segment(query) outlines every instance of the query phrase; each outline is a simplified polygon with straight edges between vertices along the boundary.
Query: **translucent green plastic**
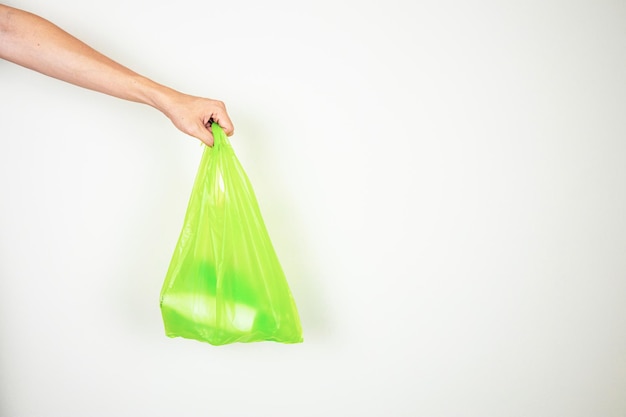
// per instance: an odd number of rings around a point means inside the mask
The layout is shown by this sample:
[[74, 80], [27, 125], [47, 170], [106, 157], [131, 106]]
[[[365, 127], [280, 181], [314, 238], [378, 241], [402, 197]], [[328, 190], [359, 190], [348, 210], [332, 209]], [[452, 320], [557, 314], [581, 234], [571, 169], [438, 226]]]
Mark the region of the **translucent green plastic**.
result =
[[161, 291], [160, 304], [166, 335], [170, 337], [181, 337], [221, 345], [238, 342], [274, 341], [284, 343], [302, 343], [302, 330], [296, 305], [266, 228], [251, 184], [222, 129], [213, 123], [214, 147], [205, 147], [191, 195], [182, 229]]

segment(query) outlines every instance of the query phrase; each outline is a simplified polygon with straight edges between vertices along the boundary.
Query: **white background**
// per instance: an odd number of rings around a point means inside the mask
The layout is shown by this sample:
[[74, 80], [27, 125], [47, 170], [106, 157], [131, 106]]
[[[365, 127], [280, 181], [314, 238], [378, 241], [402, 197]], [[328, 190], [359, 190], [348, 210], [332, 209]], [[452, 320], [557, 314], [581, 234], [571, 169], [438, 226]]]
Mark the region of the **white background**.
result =
[[231, 141], [255, 188], [267, 226], [301, 314], [305, 340], [300, 346], [263, 343], [218, 347], [164, 336], [158, 303], [159, 293], [180, 229], [202, 148], [154, 109], [86, 91], [0, 60], [0, 417], [147, 416], [273, 416], [481, 416], [626, 416], [626, 3], [620, 0], [544, 1], [288, 1], [110, 0], [49, 2], [30, 0], [7, 3], [43, 15], [114, 59], [155, 80], [186, 92], [225, 100], [237, 130]]

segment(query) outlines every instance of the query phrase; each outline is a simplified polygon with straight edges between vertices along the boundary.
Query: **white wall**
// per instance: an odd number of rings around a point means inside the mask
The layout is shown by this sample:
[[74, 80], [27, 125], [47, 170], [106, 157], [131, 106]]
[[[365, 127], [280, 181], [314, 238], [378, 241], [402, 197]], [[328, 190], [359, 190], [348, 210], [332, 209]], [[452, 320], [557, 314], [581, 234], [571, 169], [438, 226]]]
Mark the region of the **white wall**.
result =
[[47, 17], [111, 57], [156, 80], [186, 92], [225, 100], [237, 128], [233, 145], [256, 190], [266, 222], [303, 318], [305, 343], [296, 346], [267, 343], [218, 347], [164, 336], [158, 304], [159, 292], [180, 228], [202, 148], [153, 109], [85, 91], [0, 60], [0, 417], [138, 416], [360, 416], [626, 416], [626, 56], [626, 4], [622, 1], [327, 1], [303, 2], [234, 0], [225, 2], [113, 0], [47, 2], [27, 0], [7, 2]]

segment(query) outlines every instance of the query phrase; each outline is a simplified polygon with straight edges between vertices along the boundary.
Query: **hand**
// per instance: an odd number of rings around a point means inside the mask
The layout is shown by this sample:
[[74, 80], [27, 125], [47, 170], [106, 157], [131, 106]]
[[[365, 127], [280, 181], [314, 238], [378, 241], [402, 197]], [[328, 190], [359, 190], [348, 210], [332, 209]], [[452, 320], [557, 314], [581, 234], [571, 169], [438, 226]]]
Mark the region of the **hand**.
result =
[[168, 117], [179, 130], [200, 140], [208, 146], [213, 146], [214, 140], [210, 127], [211, 122], [218, 123], [229, 137], [234, 133], [234, 128], [232, 123], [226, 110], [225, 104], [221, 101], [192, 96], [176, 92], [172, 92], [167, 103], [161, 111]]

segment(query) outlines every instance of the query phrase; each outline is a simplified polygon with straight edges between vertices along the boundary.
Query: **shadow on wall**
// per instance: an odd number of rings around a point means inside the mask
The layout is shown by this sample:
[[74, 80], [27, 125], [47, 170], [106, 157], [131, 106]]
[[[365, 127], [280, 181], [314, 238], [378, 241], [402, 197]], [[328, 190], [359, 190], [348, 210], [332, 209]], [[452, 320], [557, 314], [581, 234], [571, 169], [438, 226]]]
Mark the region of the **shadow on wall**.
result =
[[6, 404], [8, 403], [7, 385], [12, 378], [8, 378], [7, 375], [11, 368], [5, 365], [9, 362], [10, 350], [7, 341], [10, 331], [9, 326], [7, 324], [10, 316], [9, 312], [10, 308], [5, 311], [3, 307], [9, 305], [4, 298], [11, 295], [5, 282], [9, 274], [2, 267], [2, 252], [0, 252], [0, 333], [3, 337], [0, 338], [0, 416], [5, 416], [10, 414]]

